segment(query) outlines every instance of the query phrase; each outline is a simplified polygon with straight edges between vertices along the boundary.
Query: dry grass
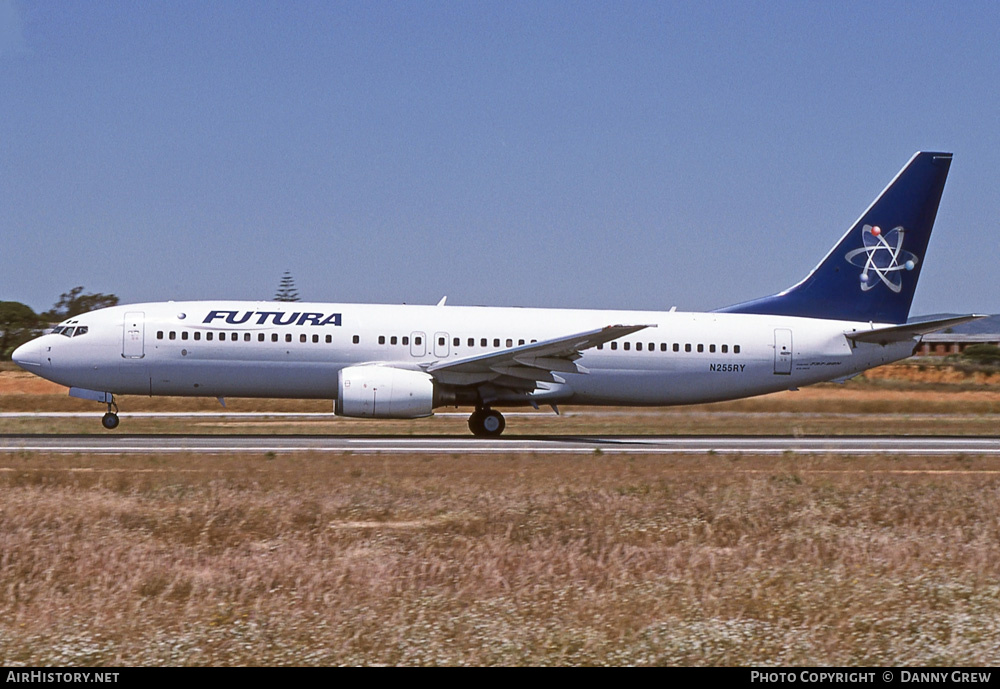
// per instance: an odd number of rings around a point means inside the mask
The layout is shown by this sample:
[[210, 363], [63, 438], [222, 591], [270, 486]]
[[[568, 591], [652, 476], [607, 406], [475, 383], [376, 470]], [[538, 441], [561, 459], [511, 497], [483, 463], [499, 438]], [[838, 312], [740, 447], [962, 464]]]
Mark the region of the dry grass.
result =
[[[608, 408], [564, 407], [559, 418], [550, 411], [509, 410], [506, 436], [623, 434], [638, 435], [714, 434], [845, 435], [996, 435], [1000, 426], [1000, 392], [967, 392], [937, 393], [923, 396], [905, 392], [822, 387], [727, 403], [671, 408]], [[160, 434], [165, 433], [203, 434], [468, 435], [467, 410], [441, 410], [433, 418], [401, 421], [347, 419], [328, 415], [320, 417], [129, 417], [129, 412], [151, 404], [134, 405], [129, 397], [122, 401], [122, 424], [116, 433]], [[0, 433], [107, 433], [100, 424], [101, 405], [83, 403], [83, 417], [21, 417], [0, 419]], [[230, 400], [227, 412], [261, 411], [325, 412], [329, 410], [306, 407], [310, 401], [288, 402], [277, 400], [236, 400]], [[189, 401], [158, 398], [152, 401], [162, 410], [186, 409]], [[204, 411], [224, 412], [216, 403]]]
[[[997, 435], [1000, 418], [1000, 375], [970, 378], [952, 368], [909, 363], [878, 368], [844, 385], [828, 384], [730, 402], [686, 407], [609, 409], [565, 407], [562, 419], [547, 411], [509, 419], [507, 434], [694, 434], [933, 434]], [[228, 399], [225, 411], [215, 399], [125, 396], [118, 400], [124, 417], [118, 433], [377, 434], [467, 434], [466, 418], [443, 416], [411, 421], [369, 421], [334, 417], [330, 400], [292, 400]], [[0, 412], [81, 412], [91, 415], [85, 418], [0, 419], [0, 433], [105, 433], [99, 422], [104, 405], [68, 397], [65, 389], [24, 372], [0, 369]], [[247, 412], [326, 413], [326, 418], [221, 419], [216, 417], [190, 418], [128, 418], [128, 412]]]
[[988, 459], [778, 458], [684, 458], [407, 456], [71, 457], [27, 454], [0, 458], [0, 655], [5, 665], [270, 664], [762, 664], [903, 665], [996, 664], [1000, 653], [1000, 466]]

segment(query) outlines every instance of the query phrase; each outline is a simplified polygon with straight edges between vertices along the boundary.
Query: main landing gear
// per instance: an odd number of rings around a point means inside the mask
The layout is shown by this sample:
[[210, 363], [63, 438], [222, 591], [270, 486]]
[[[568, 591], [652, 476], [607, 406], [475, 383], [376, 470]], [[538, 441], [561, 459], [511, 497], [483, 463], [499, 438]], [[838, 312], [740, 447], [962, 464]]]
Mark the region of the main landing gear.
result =
[[106, 430], [113, 430], [118, 427], [120, 421], [117, 414], [118, 410], [118, 406], [114, 401], [113, 395], [110, 401], [108, 403], [108, 411], [102, 418], [102, 424]]
[[479, 407], [470, 417], [468, 423], [470, 429], [474, 435], [482, 437], [497, 437], [501, 435], [505, 428], [505, 419], [501, 413], [486, 407]]

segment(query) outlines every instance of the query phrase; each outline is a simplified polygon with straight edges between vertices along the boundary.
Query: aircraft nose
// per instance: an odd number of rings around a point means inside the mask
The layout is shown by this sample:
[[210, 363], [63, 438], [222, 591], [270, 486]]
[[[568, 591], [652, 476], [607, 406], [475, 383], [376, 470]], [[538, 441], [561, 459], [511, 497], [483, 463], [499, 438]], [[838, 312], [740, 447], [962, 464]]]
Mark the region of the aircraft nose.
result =
[[37, 339], [28, 342], [16, 348], [12, 354], [12, 360], [19, 366], [27, 370], [41, 366], [41, 348]]

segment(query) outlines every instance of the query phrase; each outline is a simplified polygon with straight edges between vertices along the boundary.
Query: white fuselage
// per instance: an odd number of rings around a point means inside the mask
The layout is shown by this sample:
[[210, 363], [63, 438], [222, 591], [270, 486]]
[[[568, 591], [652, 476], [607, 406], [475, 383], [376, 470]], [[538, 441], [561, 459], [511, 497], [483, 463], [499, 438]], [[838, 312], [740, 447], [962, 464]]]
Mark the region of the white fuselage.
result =
[[882, 345], [852, 341], [844, 333], [871, 329], [879, 324], [768, 315], [479, 307], [292, 303], [224, 301], [147, 303], [103, 309], [66, 321], [74, 335], [46, 334], [19, 350], [19, 364], [38, 375], [69, 387], [120, 394], [318, 398], [335, 399], [341, 368], [371, 363], [418, 371], [436, 363], [480, 355], [612, 325], [625, 324], [650, 326], [617, 340], [584, 350], [578, 362], [587, 373], [560, 373], [558, 382], [541, 385], [532, 393], [496, 400], [496, 404], [525, 404], [533, 401], [602, 405], [666, 405], [700, 403], [751, 396], [843, 377], [912, 355], [916, 339]]

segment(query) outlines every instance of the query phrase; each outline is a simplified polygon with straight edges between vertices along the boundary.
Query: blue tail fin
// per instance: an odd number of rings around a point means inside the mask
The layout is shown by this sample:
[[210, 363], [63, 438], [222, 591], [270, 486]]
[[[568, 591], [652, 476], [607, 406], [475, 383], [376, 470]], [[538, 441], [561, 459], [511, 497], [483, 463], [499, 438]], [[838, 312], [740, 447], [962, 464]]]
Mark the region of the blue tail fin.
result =
[[952, 157], [950, 153], [918, 152], [847, 232], [836, 246], [804, 280], [779, 294], [724, 308], [718, 312], [781, 315], [890, 323], [906, 322]]

